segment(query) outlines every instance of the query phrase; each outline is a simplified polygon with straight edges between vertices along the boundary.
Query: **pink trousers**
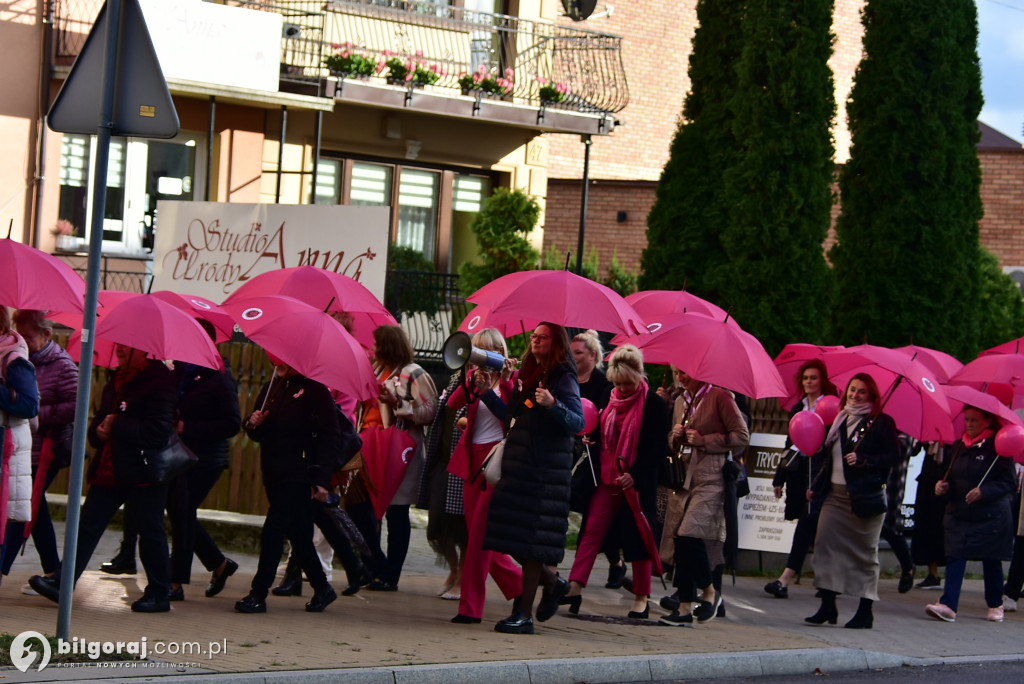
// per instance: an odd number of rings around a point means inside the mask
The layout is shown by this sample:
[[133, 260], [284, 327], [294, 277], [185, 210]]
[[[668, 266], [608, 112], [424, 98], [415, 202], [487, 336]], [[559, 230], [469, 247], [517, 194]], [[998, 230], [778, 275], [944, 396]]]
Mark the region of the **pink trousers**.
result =
[[[464, 482], [464, 505], [468, 536], [461, 581], [461, 595], [458, 613], [475, 618], [482, 618], [486, 595], [486, 580], [489, 572], [507, 600], [511, 600], [522, 592], [522, 573], [520, 567], [507, 555], [481, 549], [486, 528], [489, 505], [493, 492], [493, 485], [487, 483], [485, 489], [481, 489], [482, 475], [473, 482]], [[494, 443], [471, 445], [472, 460], [470, 472], [476, 473]]]
[[[569, 577], [570, 581], [575, 581], [585, 587], [587, 583], [597, 556], [601, 549], [602, 543], [620, 507], [627, 506], [620, 487], [599, 483], [592, 497], [586, 520], [586, 527], [581, 536], [573, 565]], [[632, 561], [634, 592], [635, 596], [648, 596], [651, 590], [652, 561], [648, 559], [640, 561]]]

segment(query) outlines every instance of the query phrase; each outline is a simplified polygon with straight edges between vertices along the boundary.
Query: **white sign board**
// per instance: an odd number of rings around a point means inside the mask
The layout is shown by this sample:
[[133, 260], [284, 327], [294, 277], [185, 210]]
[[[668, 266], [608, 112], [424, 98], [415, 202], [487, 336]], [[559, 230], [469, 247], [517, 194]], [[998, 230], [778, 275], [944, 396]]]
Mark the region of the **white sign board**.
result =
[[158, 219], [153, 256], [154, 280], [153, 289], [198, 295], [219, 303], [249, 279], [261, 273], [282, 268], [309, 265], [344, 274], [360, 282], [383, 302], [389, 232], [390, 207], [327, 205], [287, 205], [166, 201], [158, 201]]
[[751, 494], [739, 499], [738, 510], [738, 548], [742, 549], [789, 554], [796, 521], [786, 521], [784, 517], [784, 498], [776, 499], [773, 491], [772, 480], [780, 460], [788, 451], [785, 447], [786, 435], [755, 433], [751, 435], [745, 462]]
[[279, 89], [283, 19], [281, 14], [234, 7], [197, 0], [140, 0], [147, 27], [165, 78], [272, 92]]

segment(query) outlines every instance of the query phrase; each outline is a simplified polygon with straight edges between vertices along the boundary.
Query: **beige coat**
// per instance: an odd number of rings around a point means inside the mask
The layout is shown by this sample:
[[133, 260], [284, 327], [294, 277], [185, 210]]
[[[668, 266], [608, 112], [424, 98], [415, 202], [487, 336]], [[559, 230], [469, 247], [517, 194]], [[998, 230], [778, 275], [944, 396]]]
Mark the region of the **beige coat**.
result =
[[[687, 425], [705, 438], [707, 444], [693, 449], [687, 461], [687, 486], [678, 492], [670, 492], [660, 550], [662, 561], [672, 563], [674, 551], [674, 537], [681, 536], [721, 541], [725, 540], [724, 487], [722, 469], [728, 454], [738, 454], [749, 442], [749, 433], [744, 419], [730, 392], [713, 386], [703, 397]], [[687, 403], [682, 396], [675, 401], [672, 426], [681, 423]], [[669, 435], [669, 446], [677, 451], [680, 444]]]

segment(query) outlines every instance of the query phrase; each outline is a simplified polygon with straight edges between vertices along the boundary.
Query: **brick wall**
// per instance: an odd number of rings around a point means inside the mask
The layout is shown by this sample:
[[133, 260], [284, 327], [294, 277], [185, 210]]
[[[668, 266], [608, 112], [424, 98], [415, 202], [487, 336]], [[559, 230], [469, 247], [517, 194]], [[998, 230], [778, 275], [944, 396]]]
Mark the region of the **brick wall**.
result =
[[983, 177], [981, 193], [985, 214], [980, 224], [981, 243], [998, 257], [1001, 266], [1024, 266], [1024, 150], [1018, 151], [980, 151], [979, 156]]

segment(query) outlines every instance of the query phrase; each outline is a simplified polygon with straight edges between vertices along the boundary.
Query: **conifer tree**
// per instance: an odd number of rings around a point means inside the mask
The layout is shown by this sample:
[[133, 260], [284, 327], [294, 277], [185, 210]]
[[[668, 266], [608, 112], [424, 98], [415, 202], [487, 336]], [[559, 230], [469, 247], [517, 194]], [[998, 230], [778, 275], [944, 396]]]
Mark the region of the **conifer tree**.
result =
[[772, 0], [748, 0], [743, 18], [743, 50], [737, 66], [738, 81], [731, 102], [737, 151], [725, 176], [723, 199], [730, 212], [721, 240], [729, 262], [716, 273], [723, 306], [774, 355], [788, 342], [821, 342], [831, 310], [832, 280], [822, 247], [831, 223], [833, 156], [831, 129], [835, 114], [834, 87], [829, 61], [834, 37], [831, 32], [833, 1], [782, 3]]
[[851, 157], [840, 173], [842, 212], [837, 223], [837, 244], [830, 253], [837, 280], [837, 304], [834, 317], [835, 342], [850, 344], [865, 341], [889, 347], [913, 343], [946, 351], [964, 360], [978, 351], [978, 320], [974, 310], [979, 292], [978, 223], [981, 216], [980, 169], [975, 147], [979, 138], [977, 119], [982, 103], [977, 42], [977, 18], [974, 0], [868, 0], [863, 11], [863, 59], [858, 69], [848, 109], [852, 142]]
[[696, 10], [699, 25], [694, 36], [688, 70], [690, 89], [685, 98], [682, 116], [670, 149], [670, 156], [658, 184], [656, 200], [648, 217], [648, 245], [642, 255], [639, 288], [647, 289], [685, 289], [713, 301], [720, 298], [709, 277], [726, 262], [720, 239], [726, 215], [720, 199], [723, 176], [735, 148], [729, 104], [735, 85], [735, 64], [741, 50], [740, 20], [745, 2], [741, 0], [698, 0]]

